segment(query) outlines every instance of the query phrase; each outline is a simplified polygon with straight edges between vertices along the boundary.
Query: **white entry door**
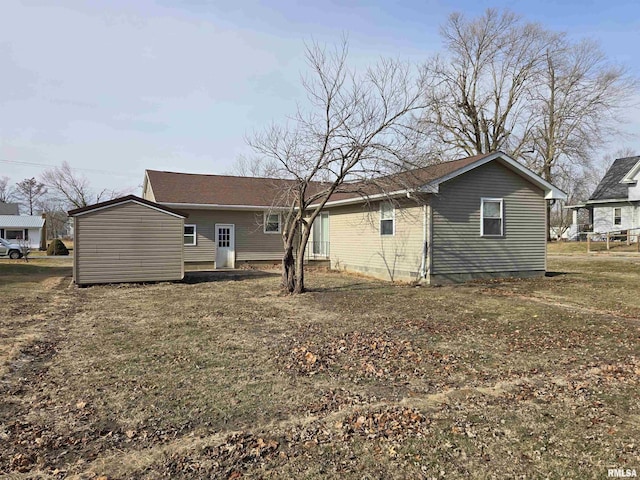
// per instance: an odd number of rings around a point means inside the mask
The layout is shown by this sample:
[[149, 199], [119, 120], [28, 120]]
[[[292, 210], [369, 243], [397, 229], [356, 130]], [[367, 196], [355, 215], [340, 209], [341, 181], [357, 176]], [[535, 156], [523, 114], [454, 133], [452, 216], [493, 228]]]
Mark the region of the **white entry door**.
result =
[[216, 260], [215, 264], [216, 268], [234, 268], [235, 264], [235, 239], [234, 224], [215, 224], [216, 250]]

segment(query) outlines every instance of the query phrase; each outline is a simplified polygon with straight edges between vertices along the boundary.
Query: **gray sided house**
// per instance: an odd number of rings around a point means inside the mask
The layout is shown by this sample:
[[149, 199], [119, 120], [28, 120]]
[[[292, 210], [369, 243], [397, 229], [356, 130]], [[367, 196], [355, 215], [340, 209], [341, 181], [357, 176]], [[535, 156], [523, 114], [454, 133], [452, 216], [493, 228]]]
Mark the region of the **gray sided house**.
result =
[[[315, 222], [307, 253], [309, 258], [330, 260], [331, 268], [363, 273], [383, 279], [443, 283], [486, 277], [543, 275], [546, 269], [545, 201], [567, 198], [564, 193], [501, 152], [453, 161], [377, 179], [373, 181], [346, 184], [341, 192], [333, 195]], [[188, 213], [184, 234], [184, 262], [208, 262], [219, 268], [237, 267], [241, 262], [280, 261], [283, 249], [281, 234], [284, 205], [278, 205], [279, 193], [288, 186], [288, 181], [262, 178], [188, 174], [147, 170], [143, 185], [143, 198]]]
[[185, 214], [132, 195], [69, 211], [69, 216], [73, 219], [75, 235], [74, 242], [73, 276], [75, 283], [80, 285], [110, 283], [181, 280], [184, 275], [184, 263], [183, 246]]
[[278, 263], [282, 258], [283, 246], [281, 234], [283, 218], [276, 203], [282, 189], [287, 187], [289, 181], [263, 178], [192, 174], [146, 170], [143, 185], [143, 198], [187, 213], [190, 217], [185, 221], [184, 242], [185, 263], [200, 263], [211, 264], [218, 268], [237, 268], [241, 263], [260, 262]]
[[585, 204], [573, 206], [574, 210], [585, 207], [589, 209], [594, 232], [612, 232], [640, 228], [640, 156], [634, 156], [615, 160], [589, 199]]
[[380, 278], [416, 281], [422, 280], [436, 284], [465, 281], [476, 278], [544, 275], [546, 268], [546, 200], [567, 198], [564, 193], [503, 153], [498, 152], [444, 163], [376, 180], [366, 194], [337, 194], [326, 206], [329, 217], [331, 268], [363, 272]]

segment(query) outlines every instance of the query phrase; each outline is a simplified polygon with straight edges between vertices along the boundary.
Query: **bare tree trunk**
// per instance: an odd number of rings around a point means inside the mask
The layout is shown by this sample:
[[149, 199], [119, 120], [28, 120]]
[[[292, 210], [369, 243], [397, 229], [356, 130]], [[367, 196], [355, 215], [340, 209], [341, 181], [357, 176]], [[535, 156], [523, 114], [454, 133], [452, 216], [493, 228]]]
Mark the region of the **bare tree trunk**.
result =
[[294, 293], [296, 268], [295, 267], [295, 260], [293, 252], [293, 246], [292, 242], [288, 242], [288, 244], [285, 248], [285, 252], [283, 256], [282, 263], [282, 278], [281, 282], [282, 286], [287, 292]]
[[298, 250], [296, 258], [296, 265], [295, 288], [293, 292], [297, 294], [305, 292], [304, 279], [304, 261], [306, 248], [311, 230], [311, 224], [304, 224], [301, 236], [300, 235]]

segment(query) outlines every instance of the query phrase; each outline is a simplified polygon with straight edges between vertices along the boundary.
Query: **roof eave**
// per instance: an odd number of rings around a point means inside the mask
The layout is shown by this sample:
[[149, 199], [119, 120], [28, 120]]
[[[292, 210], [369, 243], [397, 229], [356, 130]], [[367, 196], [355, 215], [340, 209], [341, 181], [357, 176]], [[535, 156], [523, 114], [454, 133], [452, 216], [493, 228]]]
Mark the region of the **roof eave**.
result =
[[637, 182], [638, 181], [637, 176], [640, 172], [640, 159], [625, 175], [619, 183], [632, 184]]
[[212, 210], [229, 210], [252, 211], [279, 210], [283, 211], [290, 208], [289, 206], [243, 205], [219, 204], [186, 203], [174, 202], [166, 202], [160, 201], [159, 204], [172, 208], [183, 209]]
[[502, 152], [495, 152], [479, 159], [478, 160], [448, 174], [432, 181], [427, 184], [428, 188], [438, 191], [440, 184], [445, 182], [496, 159], [500, 160], [507, 164], [510, 168], [540, 188], [545, 192], [545, 199], [550, 200], [567, 200], [567, 194], [522, 165], [514, 159], [510, 157]]

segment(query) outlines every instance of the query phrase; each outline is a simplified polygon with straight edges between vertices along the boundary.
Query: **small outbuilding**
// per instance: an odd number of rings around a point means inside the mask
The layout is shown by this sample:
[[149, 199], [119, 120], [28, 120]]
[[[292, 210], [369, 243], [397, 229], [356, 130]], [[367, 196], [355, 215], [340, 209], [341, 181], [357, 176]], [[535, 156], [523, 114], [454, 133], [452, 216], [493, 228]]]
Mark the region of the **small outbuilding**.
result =
[[129, 282], [166, 281], [177, 280], [184, 278], [184, 219], [188, 215], [156, 203], [133, 195], [127, 196], [69, 211], [69, 216], [73, 218], [74, 244], [73, 278], [75, 283], [80, 285]]
[[[46, 250], [46, 239], [45, 220], [44, 215], [40, 216], [36, 215], [15, 215], [11, 214], [7, 215], [2, 214], [0, 217], [0, 237], [13, 243], [18, 243], [23, 244], [31, 249], [35, 249]], [[13, 204], [3, 204], [7, 206]]]

